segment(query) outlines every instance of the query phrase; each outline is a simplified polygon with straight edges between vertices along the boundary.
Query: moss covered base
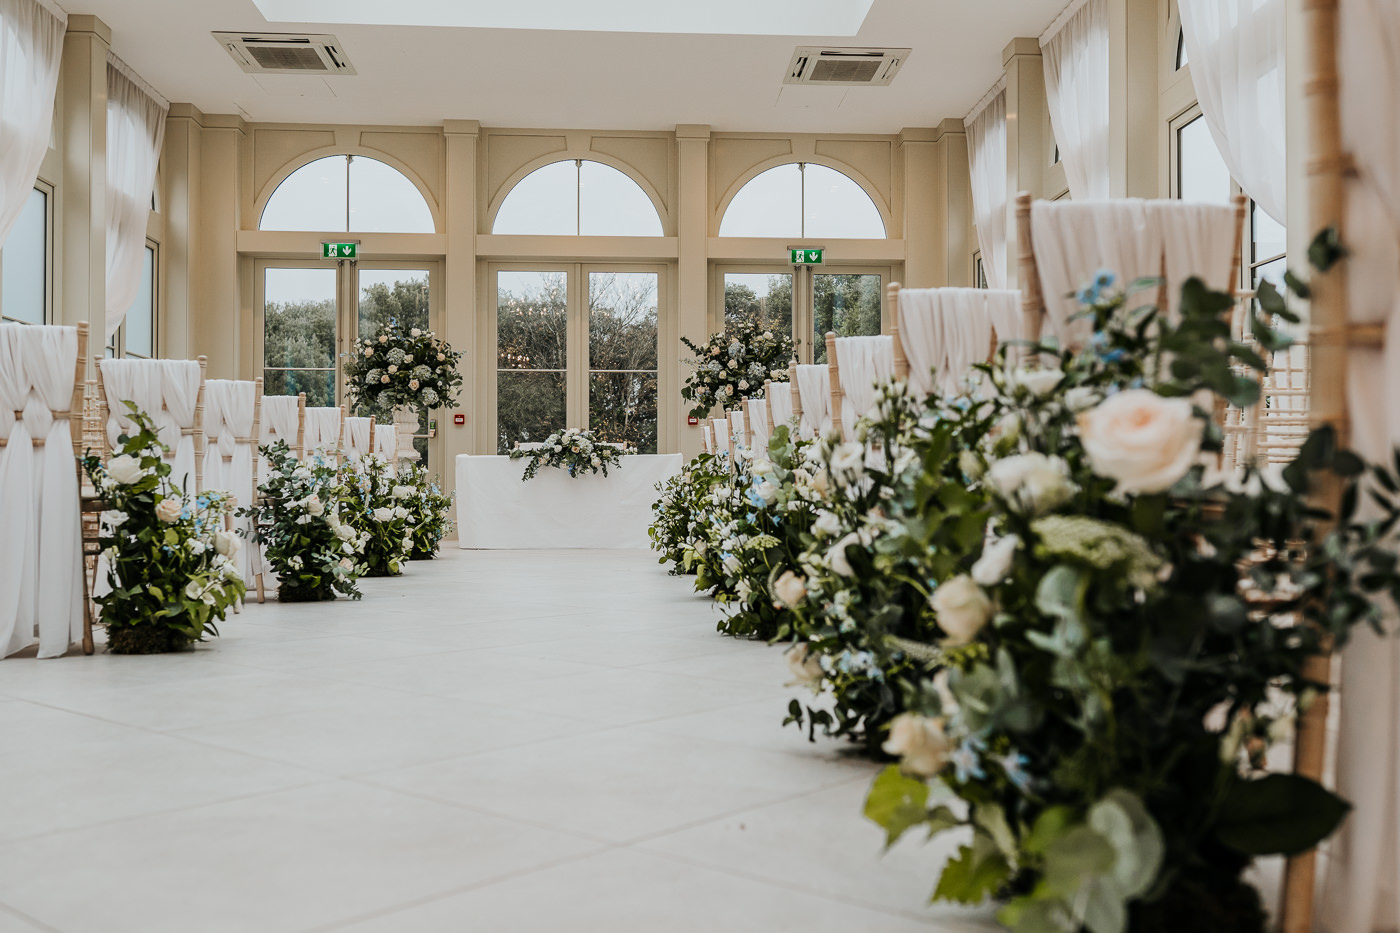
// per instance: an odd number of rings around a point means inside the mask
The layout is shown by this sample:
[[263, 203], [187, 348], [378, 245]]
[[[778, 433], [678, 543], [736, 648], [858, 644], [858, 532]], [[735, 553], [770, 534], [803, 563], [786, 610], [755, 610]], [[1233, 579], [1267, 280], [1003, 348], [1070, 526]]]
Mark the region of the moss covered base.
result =
[[165, 653], [183, 650], [191, 644], [191, 639], [182, 633], [164, 626], [146, 625], [108, 626], [107, 635], [108, 651], [112, 653], [137, 655]]

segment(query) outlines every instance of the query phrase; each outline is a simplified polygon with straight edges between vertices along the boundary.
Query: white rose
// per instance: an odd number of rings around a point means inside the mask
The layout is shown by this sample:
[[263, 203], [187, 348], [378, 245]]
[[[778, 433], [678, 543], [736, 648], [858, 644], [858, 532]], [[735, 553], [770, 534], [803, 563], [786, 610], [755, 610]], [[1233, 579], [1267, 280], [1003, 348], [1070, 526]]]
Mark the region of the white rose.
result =
[[215, 532], [213, 541], [215, 550], [218, 554], [226, 557], [236, 555], [241, 545], [241, 541], [237, 535], [228, 531], [220, 530]]
[[722, 565], [727, 573], [734, 575], [738, 575], [742, 569], [742, 563], [732, 554], [728, 554], [722, 558]]
[[1011, 381], [1013, 386], [1025, 388], [1032, 395], [1038, 398], [1043, 398], [1049, 395], [1064, 378], [1064, 372], [1059, 369], [1018, 369], [1012, 374]]
[[393, 509], [394, 517], [402, 519], [407, 517], [409, 513], [408, 513], [407, 509], [401, 506], [398, 506]]
[[114, 510], [104, 514], [110, 526], [114, 528], [119, 526], [129, 519], [129, 514], [119, 510]]
[[826, 510], [820, 510], [812, 529], [819, 535], [834, 536], [840, 533], [842, 527], [839, 517], [833, 512]]
[[137, 482], [145, 475], [145, 471], [141, 466], [139, 460], [131, 456], [123, 454], [112, 458], [106, 466], [108, 478], [113, 482], [122, 485], [127, 485]]
[[340, 568], [346, 571], [354, 570], [354, 563], [348, 557], [340, 559], [339, 564]]
[[863, 470], [865, 453], [863, 445], [853, 442], [847, 442], [839, 445], [832, 453], [830, 463], [832, 470], [853, 475], [858, 477]]
[[313, 493], [304, 500], [302, 504], [310, 515], [315, 516], [320, 516], [324, 514], [325, 508], [318, 495]]
[[846, 550], [848, 546], [860, 543], [858, 534], [850, 533], [835, 543], [827, 552], [827, 561], [832, 570], [840, 576], [848, 577], [853, 576], [854, 572], [846, 556]]
[[392, 508], [383, 507], [374, 509], [372, 514], [375, 520], [382, 523], [391, 521], [395, 518], [395, 514]]
[[1066, 502], [1073, 494], [1074, 488], [1069, 478], [1068, 464], [1062, 459], [1036, 452], [1008, 457], [993, 464], [988, 472], [989, 481], [995, 490], [1019, 509], [1033, 515], [1051, 510]]
[[387, 368], [387, 373], [393, 374], [398, 371], [398, 366], [394, 364], [390, 364]]
[[741, 580], [736, 587], [736, 591], [741, 600], [747, 601], [751, 597], [753, 590], [751, 584], [746, 580]]
[[553, 446], [553, 451], [557, 453], [562, 452], [563, 446], [557, 444]]
[[190, 581], [187, 585], [184, 591], [186, 597], [192, 600], [200, 600], [202, 597], [202, 590], [197, 581]]
[[354, 530], [349, 526], [343, 524], [336, 528], [336, 534], [339, 539], [343, 541], [349, 541], [354, 539], [356, 534]]
[[422, 331], [418, 328], [412, 328], [410, 331], [410, 335], [415, 338], [421, 336]]
[[940, 772], [948, 761], [950, 744], [941, 724], [937, 719], [906, 712], [895, 717], [890, 724], [889, 737], [881, 746], [887, 753], [901, 757], [901, 767], [906, 773], [923, 778], [932, 778]]
[[294, 478], [301, 479], [309, 479], [313, 476], [310, 468], [303, 465], [294, 469], [292, 474]]
[[402, 485], [393, 486], [391, 494], [392, 498], [400, 500], [410, 498], [414, 492], [413, 487]]
[[794, 679], [787, 686], [808, 686], [814, 689], [821, 683], [822, 671], [817, 654], [811, 650], [809, 643], [799, 642], [785, 652], [785, 658], [788, 668]]
[[972, 578], [966, 575], [959, 575], [937, 587], [929, 598], [929, 604], [936, 614], [939, 626], [947, 633], [949, 642], [956, 645], [967, 644], [985, 626], [992, 616], [992, 604], [990, 598]]
[[370, 347], [366, 347], [363, 352], [364, 357], [372, 357], [374, 352], [373, 348]]
[[204, 542], [198, 539], [192, 539], [189, 544], [191, 552], [197, 556], [203, 554], [208, 548]]
[[590, 460], [592, 467], [599, 467], [602, 462], [600, 458], [595, 456]]
[[1016, 551], [1021, 543], [1018, 535], [1010, 534], [985, 547], [981, 557], [973, 566], [971, 572], [972, 579], [981, 586], [988, 587], [996, 586], [1006, 579], [1010, 572]]
[[1195, 416], [1192, 401], [1183, 398], [1167, 399], [1147, 389], [1129, 389], [1118, 393], [1078, 417], [1081, 438], [1092, 467], [1097, 474], [1117, 480], [1119, 493], [1155, 493], [1169, 489], [1197, 461], [1205, 423]]
[[776, 598], [784, 605], [790, 608], [795, 607], [805, 599], [806, 595], [805, 579], [791, 570], [787, 570], [773, 583], [773, 592]]
[[183, 506], [182, 500], [178, 497], [170, 497], [163, 500], [156, 505], [155, 512], [158, 519], [165, 523], [174, 523], [179, 519]]
[[959, 454], [958, 461], [959, 468], [969, 480], [975, 481], [981, 478], [986, 470], [979, 456], [968, 450], [964, 450]]
[[1065, 404], [1072, 412], [1082, 412], [1092, 407], [1098, 403], [1100, 397], [1098, 391], [1088, 386], [1080, 386], [1068, 390], [1065, 394]]

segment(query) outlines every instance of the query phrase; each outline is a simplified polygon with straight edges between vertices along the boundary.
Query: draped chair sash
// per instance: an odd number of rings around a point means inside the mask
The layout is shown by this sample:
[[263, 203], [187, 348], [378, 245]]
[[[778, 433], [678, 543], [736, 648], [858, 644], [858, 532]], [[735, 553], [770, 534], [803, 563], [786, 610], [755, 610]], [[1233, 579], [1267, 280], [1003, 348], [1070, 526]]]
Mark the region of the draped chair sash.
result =
[[793, 408], [791, 390], [791, 384], [787, 382], [773, 382], [768, 387], [768, 392], [773, 412], [773, 423], [770, 432], [780, 426], [791, 426], [793, 419]]
[[842, 424], [852, 429], [860, 418], [868, 416], [876, 407], [876, 386], [895, 378], [893, 338], [888, 336], [837, 337], [835, 344], [836, 355], [843, 397], [842, 408]]
[[943, 301], [939, 298], [940, 289], [900, 289], [898, 297], [899, 332], [903, 349], [909, 362], [908, 384], [915, 396], [927, 396], [937, 388], [948, 371], [948, 343], [945, 333]]
[[371, 419], [367, 417], [346, 417], [345, 422], [345, 445], [347, 456], [357, 460], [370, 452], [370, 431]]
[[829, 367], [825, 364], [801, 364], [796, 367], [797, 385], [802, 406], [801, 429], [803, 436], [808, 438], [822, 435], [831, 429], [832, 423], [830, 408], [830, 384]]
[[324, 456], [335, 455], [340, 445], [342, 410], [338, 407], [306, 407], [306, 422], [305, 445], [306, 450]]
[[[252, 436], [255, 411], [257, 406], [256, 384], [252, 381], [208, 380], [205, 385], [205, 418], [207, 447], [204, 470], [205, 488], [225, 490], [234, 497], [239, 507], [251, 506], [255, 498], [253, 467], [255, 441]], [[239, 551], [235, 562], [245, 581], [250, 583], [257, 570], [257, 559], [253, 547], [243, 546]], [[252, 532], [252, 522], [250, 518], [234, 516], [233, 528]]]
[[26, 407], [29, 389], [19, 332], [25, 325], [0, 323], [0, 438], [7, 442], [0, 449], [0, 658], [24, 649], [32, 642], [33, 630], [31, 622], [35, 606], [34, 552], [32, 535], [34, 518], [31, 504], [35, 466], [29, 430], [24, 417], [14, 417]]
[[192, 492], [195, 470], [195, 416], [201, 380], [201, 368], [198, 362], [183, 360], [134, 360], [104, 359], [100, 363], [109, 409], [108, 434], [111, 445], [116, 448], [120, 435], [134, 428], [124, 402], [132, 401], [152, 420], [161, 441], [168, 449], [166, 459], [172, 466], [170, 479], [175, 488]]
[[767, 408], [765, 400], [750, 398], [745, 403], [747, 420], [752, 432], [754, 450], [766, 454], [770, 432], [767, 420]]

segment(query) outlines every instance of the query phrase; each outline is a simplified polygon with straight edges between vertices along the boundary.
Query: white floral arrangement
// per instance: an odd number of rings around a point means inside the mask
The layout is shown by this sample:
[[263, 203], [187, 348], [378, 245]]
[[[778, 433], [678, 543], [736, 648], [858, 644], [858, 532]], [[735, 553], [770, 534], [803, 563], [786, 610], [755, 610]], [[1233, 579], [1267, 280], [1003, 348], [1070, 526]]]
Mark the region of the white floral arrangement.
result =
[[724, 407], [742, 399], [763, 397], [765, 381], [787, 379], [786, 368], [793, 355], [794, 344], [791, 338], [767, 329], [761, 331], [755, 323], [745, 321], [726, 325], [726, 331], [715, 334], [701, 347], [682, 336], [682, 341], [697, 357], [689, 362], [693, 367], [682, 388], [681, 397], [692, 404], [691, 416], [703, 419], [715, 406]]
[[457, 365], [461, 355], [432, 331], [404, 327], [392, 321], [377, 334], [360, 340], [353, 353], [344, 354], [347, 401], [354, 410], [370, 414], [388, 414], [398, 408], [432, 410], [455, 403], [463, 380]]
[[618, 466], [622, 455], [636, 453], [628, 447], [599, 441], [590, 431], [573, 428], [569, 428], [552, 434], [537, 448], [518, 448], [510, 452], [510, 459], [525, 459], [529, 461], [522, 476], [522, 481], [527, 481], [535, 477], [542, 465], [566, 470], [571, 477], [600, 473], [607, 477], [609, 466]]

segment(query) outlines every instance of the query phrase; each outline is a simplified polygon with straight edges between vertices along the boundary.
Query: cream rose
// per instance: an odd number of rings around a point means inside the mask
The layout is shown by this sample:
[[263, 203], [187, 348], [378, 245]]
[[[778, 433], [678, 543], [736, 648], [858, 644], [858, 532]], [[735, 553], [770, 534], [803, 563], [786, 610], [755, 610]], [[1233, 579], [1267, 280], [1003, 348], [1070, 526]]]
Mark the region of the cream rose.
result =
[[794, 679], [787, 686], [808, 686], [815, 689], [820, 683], [823, 674], [819, 661], [819, 656], [812, 652], [809, 644], [801, 641], [785, 652], [785, 658], [788, 668]]
[[1057, 369], [1019, 369], [1014, 372], [1011, 379], [1013, 386], [1024, 388], [1034, 397], [1043, 398], [1049, 395], [1064, 378], [1063, 370]]
[[394, 509], [386, 507], [373, 509], [373, 518], [380, 523], [393, 521], [395, 517]]
[[955, 645], [965, 644], [971, 641], [992, 617], [992, 601], [978, 584], [968, 575], [959, 575], [937, 587], [929, 598], [929, 604], [937, 616], [938, 625], [948, 634], [948, 641]]
[[950, 744], [941, 724], [937, 719], [906, 712], [895, 717], [890, 724], [889, 736], [882, 746], [884, 752], [901, 757], [901, 767], [906, 773], [923, 778], [932, 778], [940, 772], [948, 761]]
[[1095, 473], [1118, 481], [1117, 491], [1121, 493], [1154, 493], [1167, 490], [1197, 462], [1205, 423], [1195, 415], [1193, 403], [1185, 398], [1165, 398], [1147, 389], [1128, 389], [1113, 395], [1094, 408], [1078, 415], [1078, 423], [1084, 448]]
[[1008, 457], [995, 462], [988, 472], [989, 482], [996, 491], [1021, 511], [1037, 516], [1061, 505], [1073, 495], [1074, 487], [1069, 478], [1068, 464], [1060, 458], [1035, 452]]
[[393, 486], [391, 494], [392, 498], [400, 500], [410, 498], [413, 494], [413, 487], [402, 485]]
[[155, 510], [156, 515], [159, 520], [166, 523], [174, 523], [179, 519], [183, 508], [183, 501], [178, 497], [171, 497], [162, 500], [156, 505]]
[[788, 569], [773, 583], [773, 593], [782, 604], [790, 608], [796, 607], [806, 598], [806, 592], [805, 578]]
[[972, 568], [971, 577], [976, 583], [984, 587], [996, 586], [1006, 579], [1010, 572], [1014, 559], [1014, 555], [1020, 544], [1020, 538], [1011, 533], [984, 547], [982, 555]]
[[831, 569], [840, 576], [850, 577], [855, 574], [846, 555], [846, 550], [848, 546], [861, 543], [858, 535], [854, 533], [849, 533], [834, 544], [827, 552], [827, 562]]
[[122, 485], [128, 485], [136, 482], [144, 476], [146, 471], [141, 467], [139, 460], [128, 455], [123, 454], [112, 458], [108, 463], [106, 468], [108, 477], [112, 482]]
[[228, 557], [235, 555], [241, 546], [241, 541], [236, 534], [223, 530], [215, 531], [213, 542], [215, 550], [218, 554]]
[[830, 461], [831, 470], [858, 478], [863, 473], [864, 465], [864, 447], [860, 444], [853, 442], [841, 443], [833, 452]]
[[302, 503], [310, 515], [315, 516], [321, 516], [325, 511], [324, 505], [316, 493], [312, 493]]
[[842, 527], [840, 519], [835, 513], [827, 510], [820, 510], [816, 520], [813, 525], [813, 530], [819, 535], [833, 537], [840, 533]]

